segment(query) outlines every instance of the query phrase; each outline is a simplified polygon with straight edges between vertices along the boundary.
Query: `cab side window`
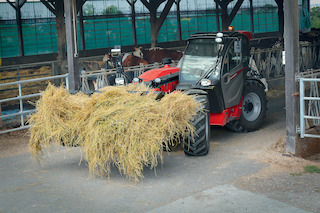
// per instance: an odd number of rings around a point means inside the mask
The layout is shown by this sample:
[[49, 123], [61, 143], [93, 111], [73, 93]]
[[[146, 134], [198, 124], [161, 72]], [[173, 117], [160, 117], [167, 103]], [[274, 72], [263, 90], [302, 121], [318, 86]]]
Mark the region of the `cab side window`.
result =
[[234, 50], [238, 48], [235, 48], [235, 42], [233, 41], [226, 54], [224, 62], [223, 74], [224, 74], [232, 70], [241, 63], [241, 53], [236, 52], [236, 51]]

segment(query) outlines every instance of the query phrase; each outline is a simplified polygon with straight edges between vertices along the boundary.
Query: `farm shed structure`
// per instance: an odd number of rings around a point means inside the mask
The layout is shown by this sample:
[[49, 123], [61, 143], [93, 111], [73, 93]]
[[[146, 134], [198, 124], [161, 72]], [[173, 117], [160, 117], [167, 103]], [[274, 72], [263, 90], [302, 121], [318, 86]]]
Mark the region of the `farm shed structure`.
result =
[[[210, 0], [197, 1], [193, 0], [113, 0], [76, 0], [78, 45], [80, 57], [84, 56], [101, 55], [105, 53], [107, 48], [120, 44], [127, 50], [131, 50], [133, 45], [147, 46], [151, 43], [160, 42], [162, 47], [182, 45], [191, 33], [217, 31], [224, 29], [231, 24], [238, 30], [251, 31], [256, 36], [278, 35], [274, 32], [283, 33], [283, 0], [236, 0], [232, 1]], [[5, 58], [4, 65], [9, 65], [15, 63], [24, 63], [47, 60], [54, 60], [58, 57], [65, 57], [66, 47], [64, 20], [64, 1], [46, 0], [0, 0], [0, 58]], [[299, 0], [300, 30], [309, 29], [308, 22], [309, 0]], [[156, 8], [158, 17], [154, 17]]]
[[[149, 10], [141, 15], [148, 17], [143, 22], [146, 27], [146, 20], [151, 22], [149, 28], [144, 27], [145, 32], [150, 32], [148, 41], [146, 34], [144, 41], [138, 41], [142, 36], [137, 35], [137, 17], [136, 8], [138, 1], [126, 1], [130, 8], [131, 13], [123, 15], [117, 8], [111, 7], [107, 7], [103, 14], [95, 14], [94, 7], [87, 7], [87, 15], [83, 8], [88, 2], [92, 5], [98, 1], [74, 0], [55, 1], [53, 0], [41, 0], [40, 2], [52, 13], [55, 15], [55, 21], [57, 36], [57, 50], [58, 54], [44, 55], [45, 61], [49, 57], [56, 58], [60, 62], [68, 60], [68, 68], [70, 76], [70, 88], [76, 91], [79, 87], [79, 77], [78, 60], [79, 56], [86, 56], [106, 53], [106, 48], [110, 48], [115, 44], [123, 44], [128, 51], [133, 45], [157, 45], [160, 35], [166, 34], [161, 32], [161, 28], [170, 26], [170, 23], [165, 23], [171, 16], [176, 22], [177, 31], [172, 43], [169, 38], [170, 28], [167, 32], [167, 37], [161, 45], [164, 46], [183, 45], [185, 36], [191, 33], [201, 31], [216, 31], [223, 30], [230, 24], [235, 25], [237, 29], [250, 31], [257, 36], [262, 32], [264, 36], [270, 33], [281, 36], [284, 30], [285, 45], [287, 54], [286, 61], [286, 83], [287, 127], [287, 150], [296, 154], [299, 148], [298, 144], [299, 140], [296, 132], [298, 103], [296, 99], [291, 96], [297, 92], [297, 87], [294, 80], [295, 74], [298, 73], [299, 67], [297, 64], [299, 60], [299, 47], [298, 43], [299, 39], [299, 28], [303, 31], [307, 30], [311, 27], [308, 22], [309, 1], [264, 1], [264, 3], [269, 2], [273, 4], [254, 7], [254, 3], [258, 3], [258, 1], [250, 0], [224, 1], [214, 0], [214, 7], [210, 10], [196, 10], [199, 12], [187, 13], [186, 21], [191, 22], [192, 17], [196, 17], [196, 27], [192, 31], [189, 24], [187, 34], [183, 29], [182, 20], [183, 12], [180, 8], [181, 0], [168, 0], [140, 1]], [[106, 37], [108, 44], [102, 48], [97, 48], [97, 28], [92, 31], [94, 36], [90, 39], [86, 41], [85, 23], [89, 22], [95, 27], [96, 21], [102, 18], [108, 19], [117, 18], [119, 23], [117, 28], [111, 29], [117, 31], [113, 37], [117, 39], [109, 42], [113, 35], [108, 30]], [[17, 0], [14, 2], [7, 0], [7, 2], [16, 12], [16, 21], [18, 34], [19, 52], [19, 58], [23, 60], [28, 60], [25, 50], [21, 9], [28, 1], [24, 0]], [[121, 30], [122, 23], [120, 19], [126, 17], [131, 23], [131, 32], [129, 36], [131, 42], [125, 44], [126, 39], [122, 40], [122, 34], [129, 35]], [[207, 23], [205, 29], [198, 25], [199, 18], [202, 14], [209, 15], [211, 11], [211, 22], [214, 17], [215, 22]], [[267, 14], [276, 14], [271, 30], [262, 30], [260, 29], [268, 25]], [[243, 20], [237, 24], [237, 15], [241, 15], [241, 19], [246, 11], [249, 18], [249, 24], [243, 24]], [[266, 16], [264, 22], [260, 22], [259, 15], [255, 17], [260, 10], [264, 10]], [[4, 59], [5, 64], [18, 59], [9, 57]], [[95, 48], [88, 48], [89, 41], [94, 41], [96, 45]], [[176, 10], [172, 11], [173, 5], [176, 5]], [[246, 2], [249, 7], [244, 7]], [[300, 13], [300, 23], [298, 16]]]

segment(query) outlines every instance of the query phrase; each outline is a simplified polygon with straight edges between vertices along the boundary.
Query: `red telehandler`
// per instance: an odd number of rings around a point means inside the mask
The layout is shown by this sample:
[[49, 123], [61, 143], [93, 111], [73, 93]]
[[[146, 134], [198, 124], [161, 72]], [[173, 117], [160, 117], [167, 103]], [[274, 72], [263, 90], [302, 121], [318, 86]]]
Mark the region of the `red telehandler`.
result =
[[201, 105], [197, 112], [197, 116], [192, 121], [196, 133], [193, 138], [187, 138], [184, 142], [184, 151], [187, 155], [198, 156], [205, 155], [209, 152], [210, 138], [210, 125], [226, 126], [230, 129], [237, 132], [247, 132], [257, 130], [262, 124], [266, 116], [267, 104], [265, 86], [257, 72], [252, 71], [249, 67], [249, 41], [251, 38], [251, 32], [245, 32], [227, 31], [229, 32], [207, 33], [197, 33], [190, 36], [183, 57], [176, 68], [166, 65], [162, 68], [154, 69], [147, 71], [134, 80], [134, 82], [143, 82], [158, 91], [169, 93], [177, 90], [193, 96]]

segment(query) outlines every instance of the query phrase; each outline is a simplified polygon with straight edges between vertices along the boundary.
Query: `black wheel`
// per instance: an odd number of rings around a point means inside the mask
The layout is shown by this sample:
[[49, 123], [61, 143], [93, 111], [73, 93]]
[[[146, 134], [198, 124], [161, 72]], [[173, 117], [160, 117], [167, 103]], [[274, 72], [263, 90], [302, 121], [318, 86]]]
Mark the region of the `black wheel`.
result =
[[249, 81], [245, 82], [243, 93], [243, 103], [241, 115], [239, 120], [232, 121], [226, 125], [231, 130], [238, 132], [248, 132], [257, 130], [262, 124], [266, 116], [267, 106], [266, 94], [264, 90], [264, 86], [258, 82], [253, 80], [254, 81]]
[[199, 96], [195, 96], [195, 100], [201, 104], [199, 108], [197, 109], [197, 113], [196, 117], [193, 118], [192, 125], [194, 126], [195, 134], [193, 138], [191, 136], [187, 136], [184, 141], [184, 151], [186, 155], [195, 156], [201, 156], [205, 155], [209, 152], [210, 142], [210, 118], [209, 105], [208, 100], [206, 95], [197, 95]]

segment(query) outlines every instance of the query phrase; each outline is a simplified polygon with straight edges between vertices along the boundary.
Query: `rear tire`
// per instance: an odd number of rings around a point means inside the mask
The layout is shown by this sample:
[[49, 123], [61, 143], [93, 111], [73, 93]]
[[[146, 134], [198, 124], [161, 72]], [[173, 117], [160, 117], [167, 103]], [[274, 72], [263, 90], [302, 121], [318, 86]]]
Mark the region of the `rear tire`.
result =
[[195, 133], [193, 139], [190, 135], [185, 137], [184, 144], [184, 151], [186, 155], [195, 156], [201, 156], [205, 155], [209, 152], [210, 142], [210, 118], [209, 105], [208, 100], [206, 95], [198, 95], [194, 97], [196, 98], [195, 99], [199, 104], [200, 102], [200, 106], [197, 110], [197, 115], [193, 118], [192, 123]]
[[237, 132], [249, 132], [257, 130], [262, 124], [266, 116], [267, 106], [266, 94], [264, 90], [264, 86], [256, 81], [246, 81], [245, 84], [243, 94], [243, 103], [241, 115], [239, 120], [232, 121], [225, 126], [231, 130]]

